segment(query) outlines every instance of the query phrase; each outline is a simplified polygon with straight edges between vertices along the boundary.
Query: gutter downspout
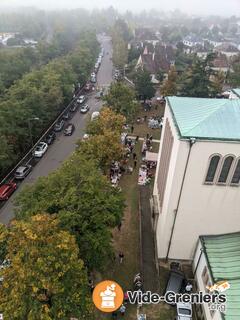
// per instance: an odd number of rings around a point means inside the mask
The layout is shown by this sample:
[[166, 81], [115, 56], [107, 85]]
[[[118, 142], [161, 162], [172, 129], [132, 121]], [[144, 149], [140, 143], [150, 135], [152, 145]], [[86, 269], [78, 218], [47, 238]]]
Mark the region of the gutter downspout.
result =
[[172, 228], [169, 243], [166, 257], [166, 261], [168, 261], [168, 259], [171, 247], [173, 235], [175, 227], [177, 216], [179, 208], [181, 198], [184, 184], [186, 176], [186, 174], [190, 157], [191, 152], [193, 144], [196, 142], [196, 138], [190, 138], [189, 141], [189, 149], [186, 163], [184, 171], [184, 173], [182, 181], [179, 195], [177, 204], [177, 208], [174, 211], [174, 219]]

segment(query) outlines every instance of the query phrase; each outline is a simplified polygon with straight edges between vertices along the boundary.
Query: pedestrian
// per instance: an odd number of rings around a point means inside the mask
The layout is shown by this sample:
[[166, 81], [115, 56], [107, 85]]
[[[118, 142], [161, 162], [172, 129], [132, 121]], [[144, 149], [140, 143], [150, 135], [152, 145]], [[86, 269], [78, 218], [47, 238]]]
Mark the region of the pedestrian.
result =
[[126, 310], [126, 306], [123, 304], [122, 304], [119, 310], [122, 316], [124, 316]]
[[147, 120], [147, 116], [145, 114], [144, 119], [145, 123]]
[[120, 221], [117, 227], [118, 227], [118, 230], [121, 231], [122, 224], [121, 221]]
[[135, 143], [137, 143], [139, 139], [139, 136], [136, 136], [135, 141]]
[[150, 142], [152, 142], [153, 138], [153, 136], [151, 134], [149, 137]]
[[120, 253], [119, 251], [119, 255], [120, 265], [123, 261], [124, 255], [122, 251]]
[[147, 133], [146, 138], [148, 141], [149, 137], [149, 133]]
[[137, 160], [135, 158], [134, 163], [134, 168], [136, 168], [137, 164]]
[[137, 155], [134, 151], [133, 156], [133, 160], [135, 160], [137, 156]]
[[185, 290], [188, 294], [189, 293], [192, 291], [192, 284], [191, 283], [187, 283], [186, 288], [185, 286]]
[[132, 134], [134, 130], [134, 126], [132, 124], [131, 128], [131, 132]]

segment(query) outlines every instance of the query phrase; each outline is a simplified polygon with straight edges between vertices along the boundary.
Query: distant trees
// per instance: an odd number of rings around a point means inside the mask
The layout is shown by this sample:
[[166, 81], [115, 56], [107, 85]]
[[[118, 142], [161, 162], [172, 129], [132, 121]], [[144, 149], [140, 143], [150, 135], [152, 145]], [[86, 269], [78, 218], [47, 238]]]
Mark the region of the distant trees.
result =
[[128, 26], [124, 20], [118, 19], [115, 23], [112, 29], [112, 33], [113, 53], [113, 62], [116, 67], [122, 70], [123, 70], [125, 65], [128, 61], [128, 48], [127, 50], [128, 41], [130, 40], [131, 36]]
[[87, 281], [87, 273], [82, 260], [79, 257], [79, 250], [74, 237], [69, 232], [65, 231], [60, 228], [58, 219], [53, 215], [39, 214], [26, 221], [15, 221], [8, 231], [2, 227], [0, 231], [0, 240], [6, 242], [7, 252], [6, 259], [10, 260], [10, 266], [0, 270], [0, 276], [3, 278], [1, 287], [0, 298], [0, 307], [4, 312], [4, 318], [7, 319], [69, 319], [70, 317], [85, 318], [91, 319], [92, 308], [90, 302], [90, 294]]
[[233, 59], [232, 64], [232, 72], [229, 72], [227, 79], [228, 83], [233, 87], [239, 87], [240, 85], [240, 55], [239, 55]]
[[136, 90], [140, 98], [144, 99], [142, 100], [151, 99], [155, 94], [155, 89], [151, 81], [151, 77], [150, 73], [145, 70], [138, 70], [135, 76], [134, 82], [135, 84]]

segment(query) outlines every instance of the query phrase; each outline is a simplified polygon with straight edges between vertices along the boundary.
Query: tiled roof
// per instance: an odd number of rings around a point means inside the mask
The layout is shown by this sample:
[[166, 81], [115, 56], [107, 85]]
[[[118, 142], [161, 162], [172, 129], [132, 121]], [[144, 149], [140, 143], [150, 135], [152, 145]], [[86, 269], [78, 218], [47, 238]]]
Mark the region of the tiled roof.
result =
[[220, 54], [213, 60], [212, 65], [213, 63], [213, 67], [218, 68], [228, 68], [229, 66], [229, 64], [227, 58], [224, 54]]
[[217, 51], [230, 52], [239, 52], [238, 48], [237, 47], [232, 45], [228, 43], [223, 43], [223, 44], [218, 46], [215, 48]]
[[230, 140], [235, 141], [240, 141], [240, 99], [231, 100], [227, 99], [192, 98], [186, 97], [168, 97], [167, 100], [174, 118], [175, 124], [179, 132], [180, 138], [189, 138], [193, 137], [206, 140], [222, 140], [226, 141]]
[[236, 233], [232, 234], [229, 234], [213, 236], [206, 236], [200, 237], [202, 244], [204, 248], [204, 252], [208, 262], [208, 266], [212, 275], [214, 283], [223, 280], [227, 280], [230, 284], [230, 289], [224, 292], [226, 295], [227, 300], [226, 305], [226, 313], [222, 315], [225, 320], [236, 320], [240, 319], [240, 233]]

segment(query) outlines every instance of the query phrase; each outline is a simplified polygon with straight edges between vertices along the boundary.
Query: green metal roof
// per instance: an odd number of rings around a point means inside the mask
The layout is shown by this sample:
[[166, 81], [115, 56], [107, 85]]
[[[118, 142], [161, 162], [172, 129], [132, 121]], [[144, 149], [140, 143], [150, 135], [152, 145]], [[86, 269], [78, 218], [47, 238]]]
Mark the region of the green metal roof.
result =
[[240, 99], [231, 100], [229, 99], [218, 99], [200, 98], [178, 97], [173, 96], [171, 97], [167, 97], [168, 104], [170, 107], [176, 125], [181, 138], [189, 138], [193, 137], [201, 139], [220, 140], [225, 140], [223, 141], [231, 140], [236, 141], [240, 140]]
[[235, 93], [239, 98], [240, 96], [240, 88], [235, 88], [231, 90], [234, 92], [232, 93]]
[[230, 289], [224, 292], [227, 298], [226, 309], [226, 313], [222, 316], [226, 320], [240, 320], [240, 233], [233, 233], [235, 234], [230, 234], [214, 236], [207, 236], [201, 237], [202, 243], [204, 247], [204, 251], [209, 265], [208, 266], [210, 270], [212, 276], [215, 283], [221, 280], [227, 280], [230, 284]]

